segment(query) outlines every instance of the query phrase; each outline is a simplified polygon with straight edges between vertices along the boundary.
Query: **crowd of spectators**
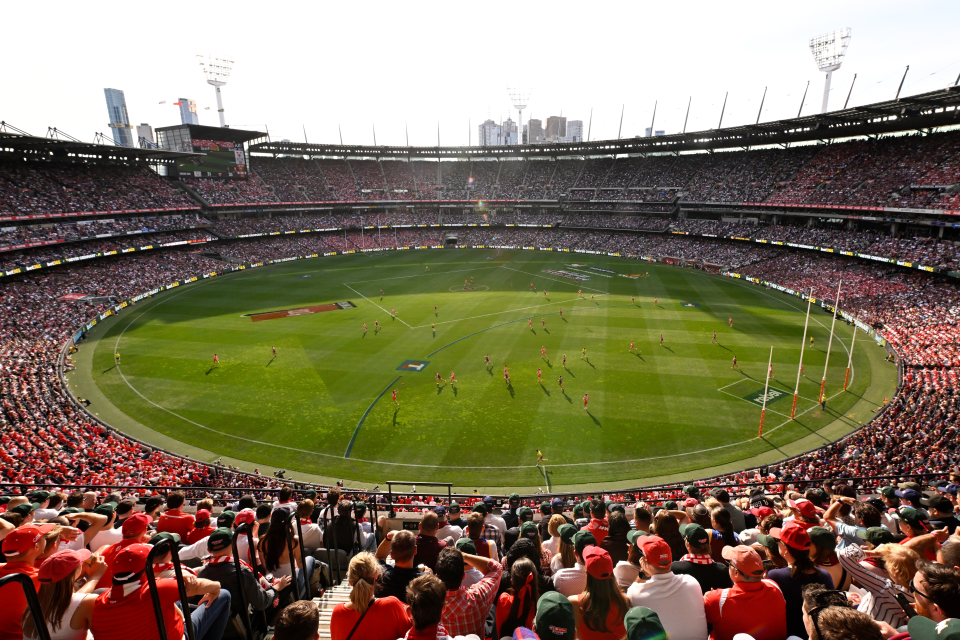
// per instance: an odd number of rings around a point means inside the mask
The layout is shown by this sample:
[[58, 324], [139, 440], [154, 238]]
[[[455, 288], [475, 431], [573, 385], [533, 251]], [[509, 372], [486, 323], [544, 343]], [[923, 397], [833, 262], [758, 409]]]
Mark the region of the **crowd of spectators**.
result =
[[111, 218], [65, 222], [0, 227], [0, 251], [9, 247], [29, 243], [74, 241], [103, 236], [146, 233], [177, 230], [210, 225], [209, 222], [197, 214], [180, 214], [168, 216]]
[[246, 180], [228, 180], [209, 178], [198, 178], [183, 176], [179, 179], [193, 189], [210, 205], [224, 205], [250, 203], [265, 203], [277, 201], [272, 188], [265, 184], [256, 172], [250, 171]]

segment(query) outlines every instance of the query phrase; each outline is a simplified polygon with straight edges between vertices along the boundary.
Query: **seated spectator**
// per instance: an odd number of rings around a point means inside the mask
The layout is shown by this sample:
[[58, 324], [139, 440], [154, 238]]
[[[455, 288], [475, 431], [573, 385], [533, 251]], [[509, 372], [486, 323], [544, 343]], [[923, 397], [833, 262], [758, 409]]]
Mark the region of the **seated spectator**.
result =
[[560, 514], [552, 514], [548, 523], [548, 531], [550, 538], [543, 543], [543, 547], [550, 552], [551, 558], [559, 552], [559, 547], [560, 541], [559, 534], [559, 530], [563, 525], [568, 524], [566, 519]]
[[437, 558], [447, 544], [437, 538], [437, 532], [439, 528], [439, 519], [436, 513], [428, 510], [423, 516], [419, 525], [419, 534], [416, 539], [416, 554], [414, 558], [414, 566], [424, 565], [432, 571], [435, 569]]
[[[903, 595], [909, 601], [913, 601], [913, 596], [909, 591], [920, 558], [918, 554], [909, 548], [893, 543], [885, 543], [873, 548], [868, 539], [868, 548], [851, 545], [839, 551], [837, 555], [842, 566], [852, 575], [858, 586], [870, 592], [871, 597], [864, 599], [857, 608], [861, 611], [868, 613], [877, 621], [886, 623], [895, 628], [901, 627], [907, 623], [907, 619], [897, 599], [898, 594]], [[887, 538], [881, 535], [869, 536], [878, 542]], [[881, 529], [891, 538], [889, 532]]]
[[[454, 548], [445, 548], [441, 552], [437, 562], [436, 574], [443, 582], [447, 591], [443, 610], [442, 621], [448, 632], [457, 635], [466, 635], [471, 633], [484, 638], [484, 621], [496, 596], [503, 568], [498, 562], [478, 556], [467, 555]], [[464, 562], [485, 574], [481, 581], [469, 587], [463, 587]]]
[[680, 560], [673, 563], [671, 569], [674, 574], [692, 576], [699, 584], [703, 595], [713, 589], [722, 589], [732, 587], [727, 566], [723, 563], [715, 562], [711, 554], [711, 537], [702, 526], [694, 523], [681, 526], [679, 530], [684, 539], [688, 553], [683, 556]]
[[506, 529], [515, 528], [519, 528], [520, 522], [517, 513], [521, 502], [519, 494], [515, 493], [511, 493], [508, 497], [508, 502], [509, 508], [502, 511], [501, 517], [505, 524]]
[[[197, 577], [217, 583], [231, 594], [231, 622], [234, 626], [232, 635], [243, 636], [242, 602], [245, 601], [249, 611], [268, 611], [273, 607], [279, 593], [288, 587], [291, 580], [289, 575], [274, 580], [273, 584], [263, 584], [246, 561], [241, 560], [240, 575], [238, 576], [232, 552], [232, 543], [233, 535], [230, 529], [220, 528], [213, 531], [207, 539], [206, 544], [209, 555], [204, 564], [197, 572]], [[242, 588], [243, 600], [239, 597]]]
[[447, 508], [441, 504], [433, 509], [438, 518], [438, 528], [436, 536], [439, 540], [445, 540], [448, 538], [452, 539], [454, 543], [458, 541], [464, 535], [463, 528], [448, 521], [448, 515]]
[[573, 609], [577, 632], [577, 637], [583, 640], [620, 640], [625, 634], [624, 617], [631, 606], [620, 590], [613, 576], [613, 564], [608, 553], [597, 546], [591, 546], [583, 552], [586, 574], [586, 581], [582, 592], [569, 598]]
[[817, 567], [810, 558], [810, 540], [807, 529], [795, 522], [791, 521], [786, 523], [782, 529], [773, 529], [769, 534], [779, 542], [780, 553], [788, 563], [788, 567], [772, 570], [767, 573], [767, 578], [778, 585], [786, 603], [786, 618], [788, 634], [803, 638], [807, 635], [803, 625], [802, 608], [803, 604], [802, 589], [804, 585], [821, 584], [828, 590], [834, 590], [833, 580], [829, 573]]
[[[126, 547], [117, 554], [110, 567], [112, 571], [111, 588], [98, 596], [94, 603], [91, 616], [90, 629], [97, 640], [125, 639], [130, 637], [131, 625], [137, 625], [137, 638], [150, 639], [161, 637], [154, 621], [154, 609], [145, 573], [145, 564], [152, 547], [147, 544], [137, 543]], [[202, 596], [198, 608], [190, 613], [197, 640], [218, 640], [222, 637], [230, 616], [231, 597], [229, 591], [221, 590], [218, 583], [184, 574], [184, 581], [187, 597]], [[184, 638], [184, 618], [176, 604], [181, 601], [176, 579], [161, 579], [156, 582], [167, 638]]]
[[806, 631], [810, 640], [843, 640], [849, 638], [869, 640], [880, 640], [884, 638], [879, 625], [868, 615], [855, 610], [843, 592], [826, 590], [820, 585], [806, 585], [803, 589], [803, 620]]
[[216, 528], [211, 522], [211, 514], [209, 510], [205, 509], [197, 510], [193, 527], [188, 533], [184, 541], [187, 544], [191, 544], [209, 536]]
[[575, 549], [573, 542], [573, 537], [578, 531], [575, 525], [564, 524], [558, 528], [558, 532], [556, 538], [550, 538], [558, 540], [558, 549], [551, 561], [551, 573], [554, 575], [562, 569], [573, 568], [577, 561]]
[[508, 590], [500, 595], [496, 605], [495, 626], [497, 637], [512, 637], [515, 630], [520, 627], [532, 628], [533, 624], [535, 611], [535, 604], [539, 598], [539, 586], [537, 578], [537, 566], [527, 558], [520, 558], [513, 563], [510, 569], [510, 586]]
[[627, 560], [619, 562], [614, 566], [614, 575], [621, 590], [625, 593], [630, 586], [640, 578], [645, 580], [649, 578], [643, 573], [640, 566], [643, 555], [640, 549], [640, 543], [643, 538], [647, 536], [652, 535], [642, 530], [637, 530], [628, 532], [627, 537], [629, 543]]
[[638, 540], [643, 556], [640, 562], [641, 569], [648, 576], [649, 580], [636, 582], [628, 588], [626, 595], [632, 606], [649, 607], [657, 612], [670, 638], [678, 639], [703, 639], [707, 634], [707, 626], [702, 603], [703, 591], [695, 578], [689, 575], [677, 575], [672, 570], [672, 550], [659, 536], [645, 536]]
[[634, 607], [628, 611], [624, 619], [624, 623], [626, 630], [626, 640], [655, 640], [666, 639], [667, 635], [664, 627], [657, 613], [646, 607]]
[[918, 564], [917, 571], [912, 580], [911, 590], [915, 595], [915, 607], [918, 614], [939, 623], [952, 618], [960, 619], [960, 570], [940, 564], [921, 560]]
[[496, 560], [499, 559], [495, 542], [488, 539], [483, 535], [487, 526], [484, 522], [483, 514], [476, 512], [471, 512], [467, 518], [467, 527], [465, 531], [465, 537], [473, 542], [478, 555]]
[[764, 580], [764, 568], [760, 555], [748, 547], [742, 545], [737, 547], [724, 547], [723, 556], [729, 563], [728, 571], [733, 584], [732, 588], [712, 590], [703, 596], [706, 621], [713, 626], [708, 638], [712, 640], [731, 640], [739, 633], [747, 634], [757, 640], [781, 640], [787, 637], [786, 604], [778, 586], [773, 582]]
[[368, 552], [362, 552], [351, 559], [347, 575], [347, 580], [352, 589], [350, 593], [350, 601], [336, 605], [330, 617], [330, 632], [332, 640], [346, 640], [350, 636], [367, 640], [395, 640], [404, 636], [412, 624], [407, 611], [402, 602], [395, 597], [375, 598], [374, 592], [381, 570], [375, 556]]
[[193, 527], [195, 520], [194, 516], [186, 513], [181, 510], [185, 500], [185, 494], [181, 491], [174, 491], [167, 496], [166, 505], [167, 508], [161, 516], [156, 526], [157, 532], [168, 532], [178, 534], [182, 540], [186, 540]]
[[314, 601], [302, 600], [293, 603], [284, 608], [276, 618], [273, 640], [319, 640], [320, 636], [319, 632], [320, 616], [319, 609]]
[[[377, 593], [378, 597], [395, 597], [402, 602], [406, 602], [407, 585], [423, 573], [414, 564], [414, 559], [416, 552], [416, 539], [411, 531], [402, 530], [388, 532], [384, 537], [377, 550], [376, 557], [381, 566], [382, 572], [379, 578]], [[393, 566], [386, 564], [387, 556], [392, 556], [394, 561]]]
[[97, 589], [111, 588], [113, 572], [112, 567], [117, 555], [125, 548], [136, 544], [145, 543], [152, 537], [153, 533], [149, 528], [152, 518], [142, 513], [137, 513], [125, 520], [121, 528], [122, 540], [104, 550], [102, 555], [107, 565], [107, 570], [97, 583]]
[[305, 549], [315, 550], [323, 547], [322, 531], [319, 525], [312, 519], [316, 510], [314, 502], [308, 498], [298, 503], [297, 512], [300, 523], [300, 529]]
[[734, 505], [730, 504], [730, 498], [729, 493], [724, 489], [718, 488], [710, 491], [710, 495], [718, 501], [723, 509], [731, 516], [733, 531], [738, 534], [746, 528], [743, 510]]
[[573, 607], [568, 598], [555, 591], [551, 591], [542, 595], [537, 602], [535, 619], [533, 629], [541, 640], [574, 640], [576, 633], [576, 622]]
[[651, 531], [657, 536], [661, 538], [670, 546], [673, 556], [673, 560], [680, 560], [686, 553], [686, 548], [683, 538], [679, 532], [679, 524], [677, 519], [667, 508], [658, 512], [654, 517], [654, 524]]
[[540, 559], [540, 567], [544, 575], [549, 576], [553, 574], [550, 565], [553, 558], [549, 551], [543, 547], [539, 534], [538, 527], [531, 522], [526, 522], [520, 527], [519, 534], [519, 538], [530, 540], [536, 549], [536, 554]]
[[[38, 574], [40, 585], [38, 596], [44, 619], [52, 640], [83, 640], [87, 637], [92, 606], [96, 596], [92, 595], [98, 579], [106, 570], [106, 564], [101, 557], [92, 555], [88, 550], [75, 551], [60, 551], [47, 558], [40, 566]], [[32, 615], [26, 610], [22, 618], [23, 638], [33, 640], [39, 637]], [[81, 588], [77, 589], [76, 585], [81, 576], [90, 578]]]
[[[584, 590], [587, 578], [583, 553], [587, 547], [596, 546], [596, 541], [591, 532], [584, 530], [574, 532], [571, 538], [574, 549], [576, 561], [573, 567], [561, 569], [555, 573], [552, 579], [554, 587], [560, 593], [568, 597], [580, 594]], [[565, 532], [561, 531], [561, 537]]]
[[[23, 573], [32, 579], [35, 590], [39, 588], [38, 571], [34, 561], [45, 552], [46, 542], [44, 536], [55, 528], [54, 524], [28, 524], [15, 528], [3, 541], [3, 553], [6, 563], [0, 566], [0, 577]], [[0, 638], [6, 640], [22, 637], [21, 622], [28, 603], [20, 584], [9, 584], [0, 589], [0, 601], [3, 605], [0, 609]]]
[[[293, 575], [291, 568], [295, 568], [300, 594], [307, 594], [310, 586], [315, 567], [315, 559], [311, 556], [301, 557], [299, 541], [287, 520], [290, 512], [284, 509], [277, 509], [271, 513], [270, 525], [266, 534], [260, 538], [257, 545], [258, 561], [265, 571], [272, 574], [276, 578]], [[291, 547], [293, 554], [291, 558], [290, 551]]]
[[629, 542], [626, 536], [630, 530], [629, 523], [624, 515], [617, 511], [612, 511], [608, 517], [608, 533], [598, 545], [609, 553], [614, 565], [627, 560], [628, 556]]
[[600, 545], [607, 534], [609, 530], [609, 524], [606, 518], [607, 513], [606, 508], [603, 502], [599, 500], [592, 500], [590, 503], [590, 510], [591, 518], [590, 523], [584, 528], [593, 535], [596, 540], [596, 544]]

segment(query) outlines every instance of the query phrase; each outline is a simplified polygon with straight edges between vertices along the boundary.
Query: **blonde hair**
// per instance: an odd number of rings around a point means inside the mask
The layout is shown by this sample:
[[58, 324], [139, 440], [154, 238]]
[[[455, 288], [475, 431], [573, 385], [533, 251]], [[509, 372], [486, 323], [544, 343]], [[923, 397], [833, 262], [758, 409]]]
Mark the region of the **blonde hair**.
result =
[[361, 552], [352, 558], [349, 565], [347, 576], [348, 582], [352, 587], [350, 598], [353, 607], [358, 613], [363, 614], [369, 606], [374, 596], [375, 583], [380, 574], [380, 566], [374, 554], [367, 552]]
[[560, 514], [554, 514], [550, 519], [548, 525], [548, 531], [551, 537], [559, 537], [559, 528], [565, 524], [568, 524], [564, 516]]
[[877, 547], [875, 551], [881, 559], [887, 572], [892, 580], [897, 584], [904, 587], [909, 587], [917, 571], [917, 564], [921, 558], [917, 552], [899, 544], [884, 544]]

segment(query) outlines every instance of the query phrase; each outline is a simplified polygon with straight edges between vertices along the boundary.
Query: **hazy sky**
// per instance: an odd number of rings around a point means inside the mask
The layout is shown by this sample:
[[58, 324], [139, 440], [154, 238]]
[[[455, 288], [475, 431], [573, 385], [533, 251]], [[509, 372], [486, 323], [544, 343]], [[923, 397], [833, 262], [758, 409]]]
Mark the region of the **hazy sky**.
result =
[[507, 94], [507, 86], [526, 86], [532, 95], [523, 119], [562, 115], [588, 123], [593, 107], [592, 140], [616, 138], [623, 104], [622, 137], [643, 134], [658, 100], [655, 129], [681, 131], [689, 96], [693, 96], [687, 131], [717, 128], [725, 91], [729, 91], [724, 126], [754, 122], [765, 85], [769, 88], [761, 120], [796, 117], [807, 80], [811, 85], [802, 113], [819, 112], [824, 82], [808, 47], [809, 37], [847, 26], [854, 32], [844, 65], [834, 75], [831, 108], [842, 107], [854, 73], [858, 73], [851, 106], [893, 98], [906, 65], [911, 65], [902, 96], [953, 85], [960, 71], [960, 4], [957, 0], [897, 2], [883, 0], [776, 2], [379, 2], [47, 2], [4, 3], [0, 57], [4, 62], [0, 92], [0, 118], [38, 136], [53, 125], [85, 141], [108, 129], [103, 87], [124, 89], [132, 124], [147, 122], [155, 127], [179, 124], [176, 98], [195, 98], [202, 124], [218, 125], [214, 89], [206, 84], [196, 60], [197, 50], [225, 53], [237, 62], [223, 94], [228, 125], [269, 129], [272, 139], [304, 140], [304, 126], [310, 142], [337, 142], [339, 123], [346, 143], [372, 144], [374, 124], [378, 144], [404, 145], [406, 124], [411, 145], [436, 145], [438, 121], [442, 145], [467, 144], [469, 122], [475, 144], [478, 124], [486, 118], [517, 117]]

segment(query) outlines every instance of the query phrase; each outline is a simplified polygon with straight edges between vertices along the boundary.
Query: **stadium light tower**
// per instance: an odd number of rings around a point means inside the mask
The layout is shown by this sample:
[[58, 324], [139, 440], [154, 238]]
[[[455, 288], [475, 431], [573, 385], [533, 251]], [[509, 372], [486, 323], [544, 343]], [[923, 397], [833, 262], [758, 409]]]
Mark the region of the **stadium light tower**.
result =
[[508, 88], [508, 93], [511, 99], [512, 105], [519, 111], [519, 131], [518, 142], [522, 141], [523, 129], [522, 111], [527, 107], [530, 96], [530, 91], [518, 88]]
[[826, 74], [822, 104], [821, 113], [826, 113], [828, 109], [829, 93], [831, 84], [832, 72], [840, 68], [851, 38], [851, 28], [843, 28], [810, 39], [809, 46], [819, 69]]
[[222, 104], [221, 87], [225, 85], [235, 62], [224, 57], [208, 54], [196, 54], [202, 70], [209, 84], [215, 87], [220, 125], [221, 127], [225, 127], [224, 109]]

